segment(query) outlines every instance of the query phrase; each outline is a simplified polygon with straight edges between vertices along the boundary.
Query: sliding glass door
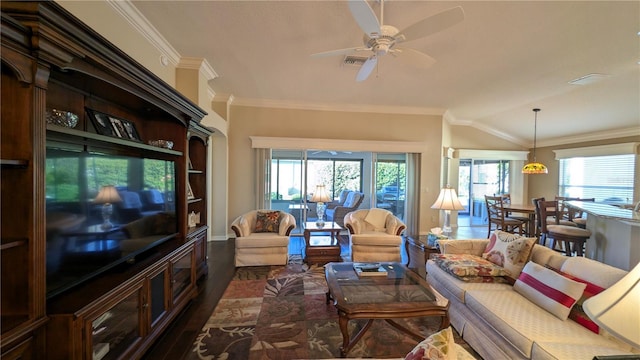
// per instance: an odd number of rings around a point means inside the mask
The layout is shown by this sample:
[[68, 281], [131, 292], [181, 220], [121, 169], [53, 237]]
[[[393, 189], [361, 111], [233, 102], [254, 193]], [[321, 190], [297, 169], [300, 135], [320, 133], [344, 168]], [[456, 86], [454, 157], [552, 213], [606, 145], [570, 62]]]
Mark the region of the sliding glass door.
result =
[[375, 207], [386, 209], [401, 219], [405, 219], [405, 202], [407, 173], [406, 154], [384, 154], [380, 153], [376, 154], [375, 177], [375, 188], [376, 198]]
[[316, 204], [309, 201], [317, 185], [324, 185], [331, 198], [337, 201], [343, 189], [364, 193], [364, 200], [359, 208], [377, 207], [389, 210], [401, 219], [406, 219], [407, 167], [407, 154], [339, 151], [323, 151], [313, 150], [305, 151], [272, 149], [270, 153], [270, 167], [264, 170], [266, 183], [265, 190], [269, 188], [268, 203], [264, 205], [274, 209], [291, 212], [299, 225], [293, 233], [300, 233], [302, 222], [317, 220]]
[[466, 209], [458, 212], [459, 216], [458, 222], [459, 226], [466, 226], [483, 225], [487, 224], [487, 214], [484, 196], [489, 195], [509, 193], [509, 177], [510, 161], [506, 160], [485, 160], [461, 159], [459, 167], [459, 177], [458, 194], [460, 200]]
[[291, 213], [296, 219], [297, 226], [293, 233], [301, 233], [301, 223], [307, 220], [308, 206], [306, 200], [307, 188], [306, 184], [305, 155], [304, 151], [278, 150], [273, 150], [271, 156], [271, 168], [267, 170], [270, 172], [270, 209], [279, 210]]

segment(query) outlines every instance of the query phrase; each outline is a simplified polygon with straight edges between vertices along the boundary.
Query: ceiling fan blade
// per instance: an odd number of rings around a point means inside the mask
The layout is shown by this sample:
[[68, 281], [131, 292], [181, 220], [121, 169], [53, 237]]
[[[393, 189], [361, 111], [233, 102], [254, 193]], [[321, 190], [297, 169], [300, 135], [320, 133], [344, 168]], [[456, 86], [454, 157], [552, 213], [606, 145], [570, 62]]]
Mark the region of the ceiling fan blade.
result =
[[371, 37], [372, 34], [380, 34], [380, 24], [375, 14], [375, 13], [369, 5], [366, 0], [349, 0], [348, 2], [349, 8], [354, 18], [362, 30]]
[[431, 67], [436, 61], [435, 59], [428, 55], [419, 51], [409, 48], [398, 48], [391, 54], [394, 56], [413, 67], [420, 69], [425, 69]]
[[377, 63], [377, 56], [373, 55], [373, 56], [369, 57], [361, 67], [356, 77], [356, 81], [359, 82], [366, 80], [369, 76], [375, 67]]
[[333, 50], [324, 52], [316, 53], [309, 55], [312, 57], [324, 57], [342, 55], [346, 55], [353, 52], [358, 51], [369, 51], [370, 49], [359, 46], [360, 47], [356, 47], [341, 49]]
[[401, 31], [396, 36], [396, 38], [400, 38], [404, 37], [404, 41], [412, 41], [433, 34], [450, 27], [464, 20], [464, 10], [459, 6], [441, 12], [426, 18], [413, 24]]

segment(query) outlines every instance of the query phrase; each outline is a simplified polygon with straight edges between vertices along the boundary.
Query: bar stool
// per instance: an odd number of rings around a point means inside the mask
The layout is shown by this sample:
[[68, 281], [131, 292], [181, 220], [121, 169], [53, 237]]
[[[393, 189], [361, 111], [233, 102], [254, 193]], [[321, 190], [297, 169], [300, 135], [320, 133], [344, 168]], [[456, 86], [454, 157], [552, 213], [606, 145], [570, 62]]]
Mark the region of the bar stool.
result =
[[567, 256], [572, 256], [574, 249], [577, 256], [583, 256], [584, 246], [586, 241], [591, 235], [591, 231], [574, 226], [560, 225], [560, 218], [561, 214], [558, 205], [558, 201], [550, 201], [538, 200], [536, 206], [536, 210], [541, 219], [546, 219], [550, 216], [556, 217], [556, 224], [547, 224], [547, 221], [542, 220], [539, 222], [541, 229], [541, 244], [545, 244], [547, 239], [550, 239], [549, 248], [556, 250], [555, 246], [557, 242], [562, 243], [564, 247], [564, 251]]

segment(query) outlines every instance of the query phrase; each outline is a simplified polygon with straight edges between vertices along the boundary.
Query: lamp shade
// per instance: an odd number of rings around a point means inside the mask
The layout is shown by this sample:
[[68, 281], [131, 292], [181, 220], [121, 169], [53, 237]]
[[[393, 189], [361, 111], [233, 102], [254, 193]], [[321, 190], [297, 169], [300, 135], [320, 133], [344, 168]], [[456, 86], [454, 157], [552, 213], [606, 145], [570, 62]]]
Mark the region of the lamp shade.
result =
[[545, 174], [549, 173], [547, 168], [544, 164], [537, 162], [533, 162], [531, 163], [527, 163], [522, 169], [522, 173], [527, 174]]
[[449, 210], [463, 210], [464, 207], [459, 200], [454, 189], [447, 185], [448, 186], [441, 190], [437, 199], [431, 207], [432, 209]]
[[94, 203], [103, 204], [118, 202], [122, 201], [121, 197], [120, 197], [116, 188], [112, 185], [102, 186], [97, 196], [94, 200]]
[[331, 201], [331, 199], [326, 190], [325, 185], [317, 185], [314, 193], [310, 201], [315, 202], [327, 202]]
[[601, 327], [619, 339], [624, 341], [634, 347], [640, 347], [640, 262], [624, 277], [619, 281], [599, 294], [584, 301], [583, 305], [583, 309], [588, 316]]

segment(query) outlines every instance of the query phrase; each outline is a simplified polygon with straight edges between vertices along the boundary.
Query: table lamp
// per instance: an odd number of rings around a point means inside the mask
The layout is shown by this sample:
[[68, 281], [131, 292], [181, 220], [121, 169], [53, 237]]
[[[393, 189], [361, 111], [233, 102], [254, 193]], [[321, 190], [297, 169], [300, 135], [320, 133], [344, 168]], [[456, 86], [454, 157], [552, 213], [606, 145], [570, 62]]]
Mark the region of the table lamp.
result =
[[437, 199], [431, 207], [433, 209], [445, 210], [445, 216], [443, 228], [443, 234], [448, 237], [449, 237], [452, 230], [450, 223], [450, 215], [452, 210], [463, 210], [464, 206], [460, 202], [458, 198], [454, 189], [448, 185], [441, 190]]
[[582, 307], [586, 314], [597, 324], [615, 337], [627, 343], [636, 348], [640, 348], [640, 262], [625, 276], [615, 284], [598, 294], [584, 301]]
[[102, 186], [96, 198], [94, 199], [94, 203], [99, 204], [103, 204], [102, 211], [103, 222], [100, 227], [105, 230], [112, 228], [113, 224], [109, 221], [113, 211], [112, 203], [123, 201], [119, 195], [115, 186], [112, 185]]
[[310, 201], [313, 202], [317, 202], [317, 214], [318, 218], [316, 224], [319, 228], [320, 227], [324, 226], [324, 215], [326, 207], [325, 202], [329, 202], [331, 199], [328, 194], [326, 190], [325, 185], [317, 185], [314, 193]]

